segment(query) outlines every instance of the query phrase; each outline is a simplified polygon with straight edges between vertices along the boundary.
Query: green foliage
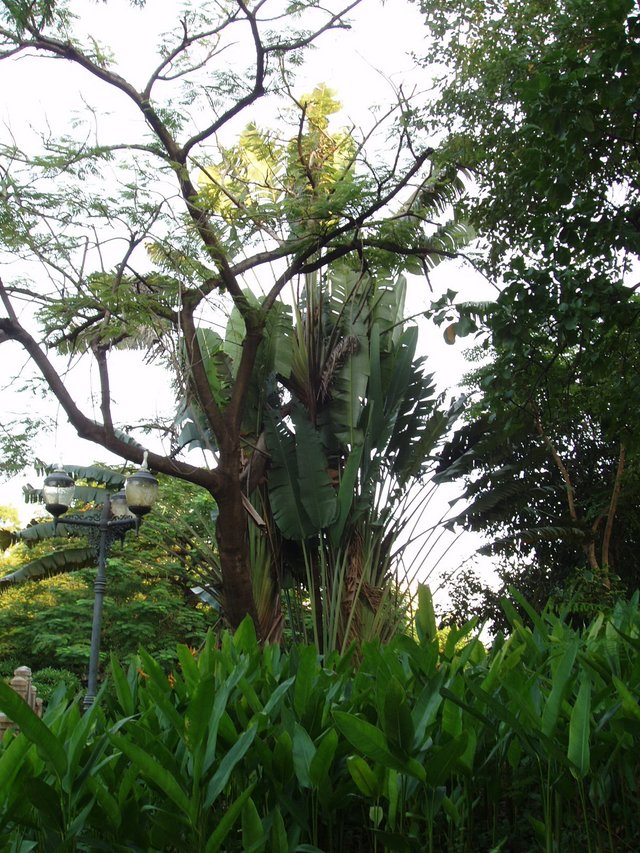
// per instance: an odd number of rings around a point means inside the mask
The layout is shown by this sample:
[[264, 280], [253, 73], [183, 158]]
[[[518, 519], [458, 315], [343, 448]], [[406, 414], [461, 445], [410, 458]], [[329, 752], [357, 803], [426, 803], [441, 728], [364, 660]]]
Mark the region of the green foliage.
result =
[[601, 615], [579, 632], [549, 611], [539, 617], [521, 600], [534, 622], [527, 628], [509, 603], [505, 602], [511, 633], [487, 650], [473, 634], [472, 624], [453, 630], [440, 648], [427, 592], [422, 595], [420, 640], [397, 636], [389, 645], [367, 644], [356, 669], [351, 652], [321, 659], [313, 647], [296, 645], [287, 654], [274, 646], [260, 645], [248, 620], [218, 644], [210, 634], [199, 655], [179, 646], [179, 666], [168, 673], [144, 650], [127, 671], [112, 660], [112, 688], [85, 716], [59, 692], [50, 701], [42, 723], [6, 686], [0, 683], [0, 708], [22, 728], [19, 735], [8, 734], [0, 748], [0, 839], [4, 846], [33, 843], [43, 850], [77, 849], [216, 850], [430, 851], [517, 850], [613, 851], [633, 847], [639, 833], [637, 764], [640, 618], [639, 596], [617, 603], [609, 619]]
[[[127, 548], [121, 557], [115, 555], [107, 563], [107, 591], [104, 602], [102, 636], [103, 658], [112, 650], [123, 662], [132, 658], [140, 644], [145, 644], [162, 660], [172, 660], [176, 641], [198, 645], [215, 616], [210, 609], [199, 606], [182, 578], [155, 561], [146, 563], [146, 556]], [[70, 670], [80, 677], [85, 677], [89, 654], [95, 569], [87, 569], [42, 581], [22, 583], [4, 592], [0, 604], [0, 658], [30, 666], [33, 671], [51, 666]]]
[[42, 699], [45, 704], [49, 702], [61, 684], [63, 684], [67, 697], [76, 697], [80, 690], [80, 681], [76, 674], [68, 670], [51, 667], [47, 667], [36, 671], [32, 675], [32, 682], [37, 691], [38, 697]]
[[[551, 595], [561, 595], [563, 586], [571, 587], [576, 577], [589, 570], [593, 579], [591, 595], [609, 595], [611, 584], [614, 592], [637, 587], [640, 568], [637, 558], [638, 529], [635, 510], [640, 487], [638, 479], [638, 451], [633, 426], [637, 402], [630, 380], [640, 351], [634, 330], [629, 330], [608, 345], [608, 369], [602, 364], [598, 372], [580, 348], [561, 354], [547, 346], [524, 361], [505, 346], [499, 349], [467, 378], [474, 402], [469, 411], [472, 420], [459, 429], [443, 450], [437, 478], [441, 481], [463, 480], [465, 506], [454, 521], [469, 530], [483, 534], [488, 540], [482, 551], [499, 557], [498, 568], [504, 587], [499, 595], [487, 588], [481, 591], [483, 618], [500, 619], [499, 598], [508, 584], [516, 586], [540, 609]], [[459, 579], [457, 609], [464, 607], [465, 589], [470, 590], [468, 576]], [[478, 611], [476, 603], [467, 614]]]
[[[424, 118], [430, 127], [447, 128], [439, 154], [447, 161], [467, 165], [473, 172], [478, 192], [465, 202], [472, 223], [486, 239], [487, 252], [480, 265], [500, 290], [494, 304], [458, 304], [452, 291], [431, 306], [449, 341], [480, 331], [485, 360], [470, 378], [477, 422], [466, 426], [452, 441], [442, 478], [463, 477], [468, 505], [458, 519], [465, 527], [488, 534], [488, 549], [506, 556], [501, 578], [520, 587], [539, 607], [587, 570], [600, 579], [605, 597], [620, 577], [630, 591], [638, 584], [638, 531], [634, 512], [638, 491], [637, 413], [639, 405], [640, 304], [634, 275], [640, 248], [637, 119], [640, 106], [635, 78], [640, 59], [638, 6], [629, 0], [606, 0], [592, 5], [581, 0], [486, 4], [472, 0], [422, 1], [434, 40], [427, 60], [440, 63], [437, 95]], [[499, 619], [497, 596], [484, 588], [484, 605]]]
[[[38, 57], [63, 58], [69, 71], [97, 85], [96, 104], [107, 104], [112, 93], [126, 112], [106, 115], [91, 105], [95, 92], [80, 90], [78, 107], [59, 139], [48, 125], [0, 145], [0, 252], [43, 274], [0, 281], [4, 314], [0, 319], [0, 343], [13, 341], [24, 347], [79, 434], [137, 462], [141, 451], [118, 430], [108, 401], [119, 399], [116, 377], [109, 377], [110, 354], [119, 347], [144, 349], [138, 370], [154, 359], [171, 370], [179, 404], [177, 423], [142, 423], [132, 426], [168, 439], [166, 453], [151, 453], [154, 469], [206, 487], [219, 504], [219, 547], [208, 582], [218, 600], [221, 588], [234, 591], [224, 602], [224, 618], [234, 627], [251, 614], [263, 639], [277, 635], [286, 542], [305, 542], [294, 562], [319, 615], [321, 593], [331, 599], [331, 643], [349, 643], [349, 625], [338, 626], [345, 584], [350, 584], [351, 603], [377, 618], [379, 593], [388, 579], [392, 541], [398, 527], [396, 494], [424, 474], [431, 451], [446, 426], [447, 415], [434, 410], [433, 390], [415, 357], [415, 336], [396, 334], [402, 311], [387, 325], [395, 294], [404, 295], [403, 270], [424, 273], [467, 243], [474, 231], [449, 214], [464, 185], [457, 168], [437, 159], [410, 120], [413, 105], [400, 89], [395, 103], [371, 114], [371, 127], [360, 130], [332, 126], [341, 105], [323, 84], [302, 95], [293, 75], [305, 53], [325, 32], [350, 28], [348, 16], [361, 0], [189, 4], [168, 23], [154, 58], [144, 45], [141, 78], [129, 83], [115, 53], [97, 43], [83, 2], [27, 4], [14, 0], [3, 5], [6, 25], [0, 28], [0, 63], [21, 56], [29, 64]], [[100, 417], [73, 404], [56, 363], [59, 355], [71, 356], [79, 371], [95, 360], [100, 383]], [[271, 513], [259, 468], [265, 461], [267, 408], [275, 409], [281, 463], [287, 458]], [[334, 314], [322, 317], [303, 304], [308, 280], [333, 293], [314, 296], [315, 305]], [[241, 522], [245, 511], [270, 538], [272, 555]], [[305, 516], [292, 535], [291, 498], [298, 486]], [[290, 429], [284, 407], [295, 397], [305, 411]], [[271, 122], [261, 128], [254, 107], [258, 101], [275, 110]], [[389, 472], [394, 493], [384, 518], [381, 483]], [[24, 326], [14, 305], [27, 292], [32, 315]], [[184, 450], [199, 441], [206, 451], [199, 466]], [[224, 312], [230, 318], [225, 337], [214, 329]], [[296, 291], [293, 325], [285, 288]], [[384, 397], [389, 389], [395, 408], [384, 410]], [[266, 556], [256, 567], [249, 564], [250, 553]], [[299, 465], [308, 449], [313, 465]], [[141, 40], [154, 28], [139, 26]], [[288, 444], [283, 425], [296, 435]], [[401, 375], [392, 373], [396, 355]]]
[[547, 263], [558, 268], [590, 268], [596, 276], [619, 269], [622, 253], [638, 254], [638, 154], [635, 144], [635, 123], [640, 103], [634, 75], [640, 61], [640, 36], [637, 5], [630, 0], [604, 0], [595, 4], [574, 0], [488, 5], [473, 0], [421, 1], [433, 39], [427, 61], [438, 62], [440, 95], [429, 108], [429, 123], [449, 130], [443, 148], [444, 156], [473, 169], [481, 193], [471, 204], [473, 219], [490, 238], [492, 263], [504, 270], [512, 266], [514, 247], [528, 255], [541, 253]]
[[17, 421], [9, 421], [4, 419], [0, 424], [0, 477], [7, 478], [14, 476], [25, 469], [32, 457], [31, 444], [35, 439], [48, 429], [49, 425], [39, 418], [25, 417]]

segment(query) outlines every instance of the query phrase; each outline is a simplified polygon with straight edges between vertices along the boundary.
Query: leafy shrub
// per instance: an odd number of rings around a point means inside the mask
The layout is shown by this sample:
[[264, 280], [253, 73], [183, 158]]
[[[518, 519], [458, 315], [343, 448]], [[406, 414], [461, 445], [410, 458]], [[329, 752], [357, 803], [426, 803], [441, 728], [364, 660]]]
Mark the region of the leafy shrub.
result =
[[38, 670], [32, 674], [32, 682], [37, 690], [38, 695], [46, 705], [60, 684], [64, 685], [65, 695], [69, 698], [75, 697], [78, 693], [81, 686], [80, 681], [74, 672], [67, 670], [52, 667], [49, 667]]
[[640, 610], [638, 594], [579, 632], [552, 613], [530, 614], [532, 627], [525, 626], [512, 606], [504, 602], [513, 627], [509, 638], [498, 637], [490, 651], [472, 636], [473, 625], [451, 629], [441, 649], [429, 595], [422, 589], [415, 637], [398, 637], [387, 645], [372, 643], [362, 648], [356, 669], [353, 652], [321, 659], [312, 646], [294, 646], [290, 652], [257, 643], [252, 624], [246, 620], [234, 636], [210, 637], [197, 655], [184, 645], [178, 649], [179, 666], [169, 673], [144, 650], [126, 673], [114, 657], [109, 691], [82, 717], [77, 704], [55, 695], [41, 723], [8, 688], [0, 683], [0, 707], [21, 726], [21, 735], [8, 734], [0, 751], [0, 849], [20, 849], [20, 843], [37, 844], [37, 850], [270, 851], [381, 851], [566, 851], [638, 849], [640, 831], [637, 750], [640, 737]]

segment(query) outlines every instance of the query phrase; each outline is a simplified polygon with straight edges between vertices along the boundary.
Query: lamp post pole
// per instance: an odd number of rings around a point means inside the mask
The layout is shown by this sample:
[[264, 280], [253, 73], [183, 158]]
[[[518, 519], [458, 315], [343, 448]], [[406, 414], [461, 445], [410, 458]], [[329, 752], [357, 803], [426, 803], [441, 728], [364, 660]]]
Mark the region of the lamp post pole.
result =
[[[88, 710], [94, 703], [97, 691], [104, 593], [106, 588], [106, 564], [114, 538], [124, 539], [125, 532], [131, 529], [138, 529], [141, 517], [149, 511], [156, 497], [158, 488], [157, 480], [148, 472], [145, 460], [141, 469], [125, 482], [125, 491], [112, 496], [106, 495], [99, 521], [69, 516], [63, 520], [65, 525], [89, 528], [92, 532], [89, 537], [95, 544], [98, 562], [97, 573], [94, 585], [94, 600], [87, 690], [83, 700], [83, 711]], [[54, 527], [58, 523], [59, 517], [66, 512], [73, 496], [73, 482], [64, 471], [57, 471], [45, 479], [43, 493], [47, 509], [54, 517]]]
[[102, 619], [103, 598], [106, 587], [106, 562], [109, 550], [108, 536], [109, 532], [109, 519], [111, 504], [109, 495], [107, 496], [104, 505], [99, 524], [98, 566], [96, 578], [94, 584], [94, 602], [87, 691], [83, 700], [83, 707], [86, 711], [93, 704], [97, 691], [97, 678], [98, 674]]

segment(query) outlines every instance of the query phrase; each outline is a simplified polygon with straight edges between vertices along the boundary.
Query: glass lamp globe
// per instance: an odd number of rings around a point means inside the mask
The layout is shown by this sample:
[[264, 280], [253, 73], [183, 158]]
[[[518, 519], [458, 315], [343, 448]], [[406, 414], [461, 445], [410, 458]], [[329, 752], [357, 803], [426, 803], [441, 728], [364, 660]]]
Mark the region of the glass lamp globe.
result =
[[111, 496], [110, 503], [111, 513], [114, 518], [119, 519], [130, 517], [133, 515], [129, 508], [127, 501], [125, 490], [121, 490]]
[[155, 501], [158, 493], [158, 481], [149, 471], [146, 464], [146, 452], [145, 459], [141, 468], [134, 474], [127, 478], [125, 485], [125, 491], [127, 503], [130, 511], [140, 518], [149, 512]]
[[72, 502], [75, 488], [74, 482], [68, 474], [60, 469], [45, 477], [42, 493], [46, 509], [56, 519], [67, 511]]

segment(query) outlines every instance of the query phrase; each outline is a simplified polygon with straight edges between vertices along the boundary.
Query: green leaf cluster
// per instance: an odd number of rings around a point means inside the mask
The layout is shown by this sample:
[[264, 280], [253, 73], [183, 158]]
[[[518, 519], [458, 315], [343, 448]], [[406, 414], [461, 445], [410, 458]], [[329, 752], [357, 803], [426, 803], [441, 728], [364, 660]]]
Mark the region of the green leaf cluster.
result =
[[294, 646], [289, 652], [257, 642], [254, 628], [247, 619], [233, 636], [209, 637], [198, 655], [184, 645], [178, 648], [179, 664], [168, 673], [144, 650], [128, 671], [112, 660], [112, 688], [84, 715], [58, 691], [41, 721], [1, 682], [0, 706], [22, 729], [0, 743], [0, 839], [4, 845], [35, 843], [41, 849], [90, 848], [99, 842], [114, 848], [285, 851], [447, 851], [500, 849], [507, 840], [519, 849], [615, 850], [618, 844], [632, 845], [638, 831], [636, 756], [638, 724], [640, 613], [638, 594], [578, 632], [549, 611], [539, 617], [524, 600], [518, 600], [533, 622], [527, 627], [509, 601], [503, 602], [511, 631], [486, 649], [474, 634], [474, 623], [452, 630], [441, 647], [428, 591], [422, 589], [415, 637], [397, 637], [390, 644], [368, 643], [356, 667], [352, 652], [321, 658], [312, 646]]

